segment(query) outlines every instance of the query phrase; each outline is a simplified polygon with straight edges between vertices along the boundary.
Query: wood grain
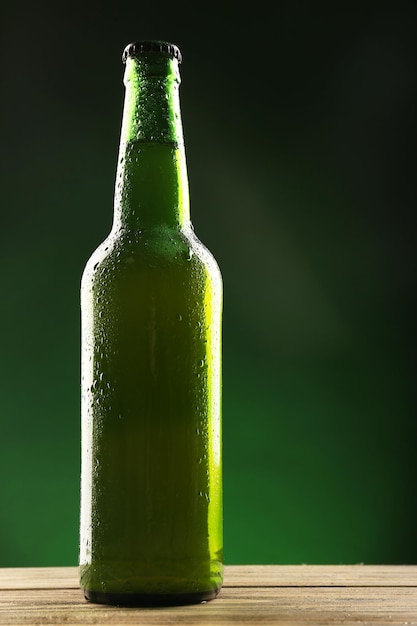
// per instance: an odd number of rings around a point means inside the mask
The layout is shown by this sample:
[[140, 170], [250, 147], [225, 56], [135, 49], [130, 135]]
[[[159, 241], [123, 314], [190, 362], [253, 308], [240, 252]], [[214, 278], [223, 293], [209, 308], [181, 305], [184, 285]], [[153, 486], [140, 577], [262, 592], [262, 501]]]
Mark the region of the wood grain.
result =
[[0, 625], [53, 624], [59, 625], [108, 624], [120, 625], [135, 624], [159, 626], [174, 624], [199, 626], [241, 624], [249, 625], [280, 624], [288, 626], [342, 625], [346, 626], [385, 625], [417, 626], [417, 566], [308, 566], [226, 566], [225, 585], [217, 599], [204, 604], [182, 607], [144, 608], [121, 608], [86, 603], [78, 587], [77, 567], [11, 569], [0, 570]]
[[[417, 566], [390, 565], [384, 566], [357, 564], [359, 565], [281, 565], [229, 565], [225, 567], [224, 587], [238, 587], [313, 586], [417, 586]], [[78, 567], [51, 567], [49, 568], [6, 568], [0, 569], [0, 589], [28, 589], [71, 588], [78, 589]]]

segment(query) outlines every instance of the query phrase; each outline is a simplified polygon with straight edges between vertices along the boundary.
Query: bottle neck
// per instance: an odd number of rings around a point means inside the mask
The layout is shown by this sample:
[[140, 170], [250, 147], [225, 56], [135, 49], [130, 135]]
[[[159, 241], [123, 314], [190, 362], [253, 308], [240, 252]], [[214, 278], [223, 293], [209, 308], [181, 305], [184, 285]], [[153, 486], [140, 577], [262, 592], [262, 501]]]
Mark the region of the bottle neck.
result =
[[124, 80], [126, 91], [116, 181], [113, 229], [135, 231], [158, 227], [181, 228], [189, 225], [189, 200], [187, 171], [180, 109], [179, 90], [180, 78], [177, 61], [161, 54], [151, 53], [140, 57], [127, 59]]

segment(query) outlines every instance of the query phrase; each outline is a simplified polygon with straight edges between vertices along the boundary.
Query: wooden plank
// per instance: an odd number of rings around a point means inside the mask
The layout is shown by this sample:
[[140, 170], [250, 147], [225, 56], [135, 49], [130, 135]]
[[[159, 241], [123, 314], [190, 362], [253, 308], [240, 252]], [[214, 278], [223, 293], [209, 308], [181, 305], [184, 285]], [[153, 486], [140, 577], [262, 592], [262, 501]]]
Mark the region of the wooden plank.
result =
[[[334, 566], [326, 565], [227, 565], [225, 569], [225, 576], [224, 587], [250, 587], [301, 586], [306, 587], [329, 586], [417, 586], [417, 566], [391, 565], [387, 566], [367, 565], [338, 565]], [[49, 568], [6, 568], [0, 569], [0, 590], [13, 589], [34, 589], [69, 588], [78, 589], [78, 567], [51, 567]]]
[[79, 626], [90, 624], [109, 624], [120, 626], [136, 624], [158, 626], [174, 624], [198, 626], [226, 626], [232, 624], [253, 624], [257, 626], [267, 624], [293, 626], [336, 625], [353, 626], [359, 623], [386, 626], [400, 626], [417, 624], [417, 587], [403, 587], [387, 589], [382, 587], [369, 588], [361, 587], [291, 587], [242, 589], [225, 587], [217, 599], [205, 604], [181, 607], [145, 608], [120, 608], [86, 603], [79, 590], [72, 589], [46, 590], [11, 590], [0, 593], [0, 624], [4, 626], [52, 624], [56, 625]]
[[401, 565], [359, 565], [265, 565], [225, 566], [225, 586], [255, 587], [260, 586], [301, 586], [305, 587], [328, 586], [417, 586], [417, 566]]
[[78, 588], [78, 567], [31, 567], [29, 568], [0, 568], [0, 590], [17, 589], [47, 589]]

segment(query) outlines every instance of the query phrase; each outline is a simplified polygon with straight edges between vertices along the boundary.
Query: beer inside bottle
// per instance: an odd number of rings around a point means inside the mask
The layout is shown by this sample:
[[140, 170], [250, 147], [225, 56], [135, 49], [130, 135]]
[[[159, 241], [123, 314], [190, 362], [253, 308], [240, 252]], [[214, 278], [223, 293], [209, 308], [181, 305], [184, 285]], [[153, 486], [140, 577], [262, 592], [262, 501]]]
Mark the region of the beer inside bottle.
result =
[[82, 451], [80, 555], [80, 582], [86, 598], [93, 602], [116, 604], [163, 604], [194, 603], [214, 598], [221, 588], [223, 571], [221, 443], [221, 343], [222, 279], [215, 259], [195, 235], [190, 221], [188, 183], [179, 99], [179, 48], [166, 42], [144, 41], [128, 45], [124, 52], [126, 90], [116, 182], [113, 227], [107, 239], [95, 250], [84, 270], [81, 287], [82, 337]]

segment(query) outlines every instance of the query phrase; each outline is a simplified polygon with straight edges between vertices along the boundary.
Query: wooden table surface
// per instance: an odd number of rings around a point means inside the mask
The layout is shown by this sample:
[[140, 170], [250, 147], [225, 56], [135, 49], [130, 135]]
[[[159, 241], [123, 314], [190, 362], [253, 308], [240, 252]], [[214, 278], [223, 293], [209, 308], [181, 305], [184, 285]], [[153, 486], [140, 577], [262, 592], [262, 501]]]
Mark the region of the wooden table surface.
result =
[[0, 625], [49, 624], [64, 624], [68, 626], [87, 624], [131, 624], [161, 626], [174, 624], [200, 626], [238, 624], [251, 625], [278, 624], [308, 626], [333, 624], [344, 625], [417, 625], [417, 566], [382, 566], [360, 565], [317, 566], [308, 565], [290, 566], [226, 566], [224, 587], [216, 599], [200, 605], [154, 608], [123, 608], [86, 603], [78, 585], [77, 567], [27, 568], [0, 568]]

